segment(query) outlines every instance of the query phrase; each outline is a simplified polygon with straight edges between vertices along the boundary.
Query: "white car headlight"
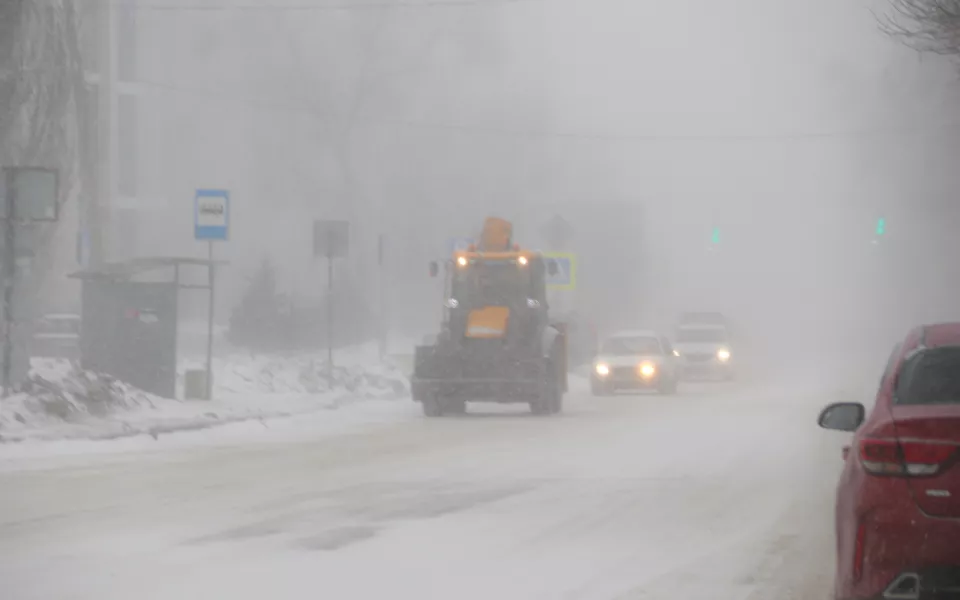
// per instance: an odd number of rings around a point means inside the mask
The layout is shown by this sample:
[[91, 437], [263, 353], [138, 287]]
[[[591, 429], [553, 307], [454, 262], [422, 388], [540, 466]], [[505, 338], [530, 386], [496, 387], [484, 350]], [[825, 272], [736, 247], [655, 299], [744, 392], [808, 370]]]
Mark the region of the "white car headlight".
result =
[[595, 368], [596, 374], [602, 377], [609, 375], [610, 371], [609, 366], [603, 363], [596, 363]]
[[721, 362], [725, 362], [729, 360], [731, 356], [730, 350], [725, 349], [721, 349], [717, 351], [717, 357]]
[[654, 364], [649, 362], [644, 362], [639, 365], [638, 368], [640, 375], [645, 378], [649, 378], [655, 375], [656, 372], [656, 368]]

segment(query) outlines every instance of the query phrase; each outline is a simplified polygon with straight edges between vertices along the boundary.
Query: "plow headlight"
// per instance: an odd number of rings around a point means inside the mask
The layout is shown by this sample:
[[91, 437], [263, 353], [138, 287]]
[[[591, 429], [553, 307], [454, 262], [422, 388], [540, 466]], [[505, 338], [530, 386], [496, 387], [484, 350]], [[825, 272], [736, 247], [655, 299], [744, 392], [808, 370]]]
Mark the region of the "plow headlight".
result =
[[528, 258], [524, 256], [520, 256], [517, 261], [519, 265], [524, 266], [528, 265]]
[[731, 356], [730, 350], [725, 349], [721, 349], [717, 351], [717, 357], [721, 362], [725, 362], [729, 360]]
[[457, 262], [458, 266], [463, 267], [467, 266], [468, 262], [467, 258], [462, 256], [457, 258]]
[[638, 368], [640, 375], [645, 378], [649, 378], [653, 376], [656, 372], [656, 367], [652, 363], [646, 362], [640, 364]]
[[610, 371], [609, 366], [603, 363], [599, 363], [595, 365], [595, 370], [597, 374], [602, 377], [609, 375]]

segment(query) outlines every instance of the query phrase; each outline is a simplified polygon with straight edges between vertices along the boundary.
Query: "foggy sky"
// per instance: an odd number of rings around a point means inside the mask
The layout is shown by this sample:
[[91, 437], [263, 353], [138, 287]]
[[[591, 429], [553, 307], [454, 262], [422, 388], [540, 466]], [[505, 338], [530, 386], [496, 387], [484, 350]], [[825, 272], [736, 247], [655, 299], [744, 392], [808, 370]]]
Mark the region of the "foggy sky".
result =
[[[924, 235], [926, 207], [940, 204], [950, 188], [949, 139], [938, 134], [956, 92], [951, 66], [928, 57], [922, 61], [881, 34], [869, 9], [882, 3], [768, 0], [649, 2], [630, 0], [536, 0], [487, 6], [341, 11], [289, 11], [277, 0], [278, 11], [144, 12], [146, 79], [174, 85], [153, 86], [152, 102], [157, 115], [145, 177], [170, 206], [141, 241], [152, 253], [193, 250], [189, 213], [176, 203], [188, 201], [197, 186], [228, 186], [234, 195], [234, 237], [217, 250], [233, 263], [224, 280], [221, 315], [226, 315], [244, 287], [244, 279], [265, 255], [280, 266], [283, 290], [309, 299], [321, 293], [325, 277], [308, 250], [312, 218], [345, 218], [354, 221], [354, 257], [337, 275], [370, 298], [379, 292], [374, 240], [382, 232], [391, 242], [386, 276], [395, 324], [434, 329], [438, 289], [424, 278], [426, 262], [441, 255], [446, 237], [474, 234], [484, 215], [495, 214], [516, 220], [519, 238], [538, 245], [538, 226], [562, 205], [585, 205], [616, 222], [618, 204], [641, 205], [643, 215], [619, 242], [632, 258], [583, 265], [598, 283], [588, 296], [636, 308], [635, 321], [650, 321], [688, 307], [715, 306], [751, 317], [759, 330], [793, 313], [792, 335], [802, 335], [813, 326], [872, 328], [895, 305], [928, 315], [940, 310], [888, 289], [885, 273], [911, 271], [925, 287], [944, 277], [936, 260], [928, 271], [905, 268], [906, 254], [893, 252], [878, 271], [868, 245], [876, 215], [890, 215], [891, 236], [910, 229], [914, 248], [945, 237]], [[578, 233], [576, 251], [584, 251], [608, 234], [601, 219]], [[705, 252], [712, 226], [723, 230], [722, 254]]]

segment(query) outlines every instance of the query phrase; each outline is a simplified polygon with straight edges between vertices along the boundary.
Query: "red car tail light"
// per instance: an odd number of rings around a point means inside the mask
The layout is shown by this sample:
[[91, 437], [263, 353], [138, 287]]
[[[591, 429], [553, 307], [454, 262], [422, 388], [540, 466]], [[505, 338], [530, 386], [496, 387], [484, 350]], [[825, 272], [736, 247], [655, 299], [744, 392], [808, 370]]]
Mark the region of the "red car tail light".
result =
[[888, 439], [863, 439], [860, 443], [859, 452], [861, 463], [869, 473], [880, 475], [905, 476], [928, 476], [937, 474], [941, 468], [957, 451], [958, 445], [919, 441], [900, 441]]

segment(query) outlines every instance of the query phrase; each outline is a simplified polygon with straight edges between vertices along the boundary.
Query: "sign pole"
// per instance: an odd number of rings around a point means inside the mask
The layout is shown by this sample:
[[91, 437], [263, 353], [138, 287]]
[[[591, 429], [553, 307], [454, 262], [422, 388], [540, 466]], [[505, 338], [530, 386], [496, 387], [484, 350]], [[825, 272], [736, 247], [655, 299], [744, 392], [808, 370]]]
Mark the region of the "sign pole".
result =
[[327, 264], [327, 305], [326, 309], [327, 367], [328, 376], [332, 382], [333, 372], [334, 326], [334, 272], [333, 259], [339, 257], [347, 257], [349, 253], [349, 225], [348, 221], [315, 220], [313, 224], [313, 257], [318, 258], [326, 258]]
[[15, 207], [17, 203], [17, 187], [14, 180], [13, 169], [4, 172], [7, 194], [5, 215], [3, 281], [3, 350], [2, 397], [6, 398], [10, 391], [13, 348], [12, 337], [13, 315], [13, 295], [16, 272], [16, 246]]
[[213, 390], [213, 370], [212, 366], [214, 337], [214, 317], [215, 295], [214, 245], [212, 240], [208, 240], [208, 284], [209, 288], [208, 301], [208, 320], [207, 343], [206, 370], [206, 397], [208, 401], [212, 400]]
[[333, 377], [333, 338], [334, 304], [333, 269], [333, 241], [332, 236], [328, 236], [327, 241], [327, 267], [328, 289], [327, 314], [327, 334], [328, 356], [328, 374], [331, 385]]
[[378, 267], [379, 283], [378, 287], [379, 303], [380, 336], [379, 345], [379, 357], [382, 362], [387, 352], [388, 324], [387, 313], [386, 288], [386, 277], [384, 261], [384, 245], [385, 243], [384, 234], [378, 235]]
[[205, 384], [207, 401], [213, 400], [213, 359], [215, 304], [215, 284], [214, 241], [228, 241], [230, 222], [230, 195], [227, 190], [215, 189], [197, 189], [194, 201], [194, 236], [197, 241], [207, 241], [208, 259], [208, 310], [206, 368]]

